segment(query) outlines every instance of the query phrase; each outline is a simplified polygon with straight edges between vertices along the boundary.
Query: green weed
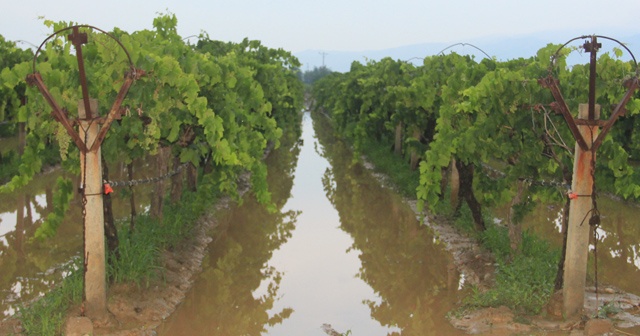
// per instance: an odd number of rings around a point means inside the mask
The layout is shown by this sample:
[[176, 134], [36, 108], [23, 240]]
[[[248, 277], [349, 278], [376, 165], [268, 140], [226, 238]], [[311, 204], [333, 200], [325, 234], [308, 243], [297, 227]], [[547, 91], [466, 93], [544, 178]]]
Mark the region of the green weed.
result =
[[494, 307], [504, 305], [518, 313], [529, 314], [538, 314], [547, 302], [553, 291], [557, 265], [560, 255], [559, 250], [551, 248], [547, 242], [527, 232], [523, 233], [521, 250], [515, 255], [511, 253], [508, 236], [506, 228], [492, 226], [482, 236], [483, 245], [491, 250], [497, 258], [496, 282], [495, 287], [484, 292], [476, 291], [466, 301], [467, 305], [482, 307]]
[[610, 302], [608, 302], [599, 307], [597, 315], [598, 318], [607, 318], [611, 315], [614, 315], [621, 312], [623, 310], [618, 303]]
[[[196, 193], [186, 193], [178, 204], [166, 205], [163, 214], [164, 221], [160, 222], [152, 218], [147, 214], [143, 214], [136, 217], [136, 227], [132, 232], [127, 221], [118, 223], [119, 235], [119, 258], [109, 255], [108, 272], [109, 278], [116, 283], [130, 282], [140, 286], [149, 285], [150, 281], [159, 275], [160, 255], [161, 250], [174, 247], [191, 232], [197, 219], [203, 214], [218, 195], [202, 188]], [[19, 315], [26, 335], [60, 335], [67, 309], [72, 306], [82, 302], [83, 281], [81, 261], [78, 261], [70, 275], [65, 278], [61, 285], [30, 305], [20, 308]]]
[[154, 235], [158, 230], [155, 222], [147, 214], [136, 217], [136, 230], [130, 231], [128, 224], [120, 225], [119, 237], [118, 258], [112, 255], [108, 256], [110, 261], [108, 266], [109, 278], [116, 283], [132, 282], [139, 286], [144, 283], [148, 285], [149, 281], [157, 276], [157, 272], [159, 265], [160, 238]]
[[[476, 230], [473, 219], [471, 211], [466, 202], [462, 204], [458, 213], [456, 215], [453, 208], [452, 210], [448, 202], [444, 201], [439, 203], [442, 204], [442, 208], [446, 207], [450, 208], [449, 212], [444, 213], [449, 214], [453, 217], [455, 227], [462, 231], [475, 236], [479, 234]], [[485, 221], [486, 224], [486, 218]]]
[[407, 197], [415, 198], [417, 188], [419, 180], [419, 170], [411, 170], [408, 162], [402, 157], [393, 154], [386, 143], [370, 140], [362, 144], [361, 150], [374, 165], [378, 171], [390, 177], [401, 194]]
[[80, 304], [82, 300], [83, 280], [80, 261], [69, 270], [70, 274], [66, 277], [60, 286], [54, 289], [41, 298], [30, 305], [21, 307], [19, 313], [25, 335], [60, 335], [66, 312], [71, 306]]
[[496, 259], [501, 260], [505, 260], [509, 257], [511, 253], [510, 242], [507, 231], [505, 228], [494, 225], [488, 226], [486, 231], [482, 233], [481, 238], [481, 242], [483, 246], [492, 252]]
[[117, 283], [131, 282], [139, 285], [148, 285], [151, 280], [157, 277], [160, 266], [160, 251], [174, 248], [191, 233], [198, 218], [203, 215], [209, 205], [213, 203], [216, 195], [205, 191], [200, 191], [196, 193], [185, 193], [180, 201], [175, 204], [165, 204], [162, 221], [157, 220], [144, 213], [136, 218], [135, 230], [131, 231], [127, 221], [119, 224], [119, 246], [118, 251], [119, 257], [110, 256], [109, 271], [110, 279]]

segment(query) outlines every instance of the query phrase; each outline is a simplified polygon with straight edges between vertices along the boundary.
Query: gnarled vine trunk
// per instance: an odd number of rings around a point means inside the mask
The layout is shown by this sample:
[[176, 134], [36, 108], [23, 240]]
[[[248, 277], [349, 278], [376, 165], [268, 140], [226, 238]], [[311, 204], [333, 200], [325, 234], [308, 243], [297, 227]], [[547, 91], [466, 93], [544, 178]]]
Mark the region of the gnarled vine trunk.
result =
[[180, 158], [177, 156], [173, 158], [173, 170], [178, 172], [172, 176], [171, 181], [171, 199], [172, 203], [177, 203], [180, 199], [182, 194], [183, 184], [183, 170], [177, 171], [181, 165]]
[[[108, 255], [112, 255], [119, 259], [119, 254], [118, 250], [119, 242], [118, 234], [114, 219], [111, 195], [103, 193], [104, 226]], [[109, 173], [108, 166], [103, 157], [102, 160], [102, 175], [103, 181], [109, 181]]]
[[[155, 184], [154, 191], [151, 197], [150, 213], [152, 217], [157, 219], [162, 220], [165, 190], [165, 178], [160, 178]], [[170, 148], [164, 148], [158, 149], [158, 153], [156, 156], [156, 173], [158, 177], [162, 177], [168, 173], [168, 160], [170, 153]]]
[[520, 249], [521, 244], [522, 240], [522, 229], [521, 224], [517, 222], [516, 217], [516, 211], [515, 206], [522, 202], [522, 197], [524, 193], [525, 189], [525, 181], [519, 180], [516, 184], [516, 194], [511, 202], [507, 223], [508, 229], [508, 234], [510, 242], [510, 247], [513, 255], [517, 254]]
[[[129, 194], [130, 212], [130, 230], [132, 233], [135, 229], [135, 219], [137, 215], [136, 206], [134, 187], [131, 184], [129, 187], [130, 196]], [[127, 164], [127, 176], [129, 181], [133, 181], [133, 162], [131, 162]]]
[[394, 155], [395, 154], [399, 156], [402, 155], [402, 134], [403, 124], [404, 123], [400, 122], [396, 125], [395, 132]]
[[[474, 168], [473, 164], [466, 164], [460, 160], [456, 160], [456, 167], [459, 173], [460, 183], [459, 195], [460, 199], [464, 199], [468, 205], [471, 211], [475, 226], [478, 231], [484, 231], [486, 228], [482, 214], [481, 205], [475, 197], [473, 190], [473, 182]], [[462, 203], [460, 202], [455, 212], [458, 214]]]

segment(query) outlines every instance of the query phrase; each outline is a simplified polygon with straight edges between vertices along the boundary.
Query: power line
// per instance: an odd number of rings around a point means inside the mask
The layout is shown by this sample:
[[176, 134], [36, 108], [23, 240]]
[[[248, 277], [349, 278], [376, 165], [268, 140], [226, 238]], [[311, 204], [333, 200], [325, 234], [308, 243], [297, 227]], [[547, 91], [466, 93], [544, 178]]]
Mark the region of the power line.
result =
[[320, 55], [322, 55], [322, 66], [324, 69], [325, 65], [325, 56], [329, 54], [325, 52], [319, 52]]

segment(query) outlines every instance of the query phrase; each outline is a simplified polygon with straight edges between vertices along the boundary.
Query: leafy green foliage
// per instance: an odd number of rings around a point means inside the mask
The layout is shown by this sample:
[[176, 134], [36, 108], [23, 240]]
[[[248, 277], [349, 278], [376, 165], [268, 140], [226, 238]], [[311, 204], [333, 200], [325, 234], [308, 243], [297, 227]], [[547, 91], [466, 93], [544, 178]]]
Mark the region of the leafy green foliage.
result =
[[[432, 212], [444, 209], [459, 216], [456, 221], [462, 227], [469, 226], [471, 215], [465, 206], [452, 211], [455, 206], [443, 201], [450, 190], [445, 183], [453, 158], [460, 164], [472, 168], [473, 182], [469, 190], [484, 209], [510, 204], [514, 215], [510, 224], [514, 225], [539, 202], [565, 198], [566, 188], [557, 185], [571, 185], [575, 141], [562, 116], [555, 113], [550, 105], [554, 100], [549, 90], [539, 85], [539, 79], [552, 75], [558, 80], [560, 89], [570, 110], [576, 116], [580, 104], [588, 102], [589, 64], [567, 66], [567, 57], [574, 48], [566, 47], [550, 62], [560, 46], [550, 44], [540, 49], [533, 57], [502, 62], [487, 58], [478, 63], [471, 57], [452, 54], [426, 57], [422, 66], [416, 67], [401, 61], [386, 59], [365, 64], [354, 62], [349, 72], [342, 74], [335, 73], [318, 80], [312, 88], [315, 109], [331, 117], [337, 132], [351, 140], [357, 149], [363, 149], [363, 144], [375, 143], [380, 152], [390, 152], [397, 142], [398, 129], [402, 130], [402, 142], [409, 151], [417, 149], [422, 152], [415, 191], [420, 207], [428, 206]], [[473, 305], [508, 305], [522, 312], [537, 313], [552, 291], [557, 265], [557, 252], [551, 250], [543, 243], [525, 234], [519, 254], [513, 255], [506, 230], [489, 226], [480, 238], [498, 257], [500, 263], [496, 289], [474, 295]], [[597, 190], [606, 190], [627, 199], [640, 199], [640, 186], [638, 118], [640, 114], [640, 95], [636, 92], [626, 107], [626, 117], [618, 119], [598, 150], [595, 175]], [[602, 108], [600, 119], [607, 120], [626, 91], [624, 81], [635, 77], [635, 64], [621, 60], [620, 49], [611, 53], [600, 52], [597, 63], [598, 80], [595, 100]], [[474, 220], [483, 216], [471, 209]], [[524, 195], [519, 202], [513, 202], [517, 195]], [[420, 134], [419, 139], [408, 135], [416, 133]], [[555, 181], [546, 184], [540, 181]]]
[[[25, 50], [18, 48], [14, 42], [6, 41], [4, 37], [0, 35], [0, 60], [0, 77], [2, 83], [7, 82], [12, 82], [12, 77], [16, 75], [8, 70], [18, 64], [32, 59], [33, 55], [29, 49]], [[0, 122], [6, 122], [15, 123], [18, 116], [13, 113], [22, 103], [21, 102], [24, 98], [25, 84], [14, 86], [10, 84], [0, 85]]]
[[312, 85], [318, 80], [332, 73], [332, 71], [328, 68], [324, 66], [320, 66], [322, 67], [314, 67], [313, 70], [308, 70], [304, 72], [305, 73], [300, 72], [300, 78], [305, 84]]
[[[110, 33], [128, 50], [130, 59], [112, 38], [88, 28], [80, 28], [80, 32], [88, 34], [88, 43], [82, 46], [90, 97], [98, 100], [98, 115], [107, 116], [122, 85], [125, 72], [139, 69], [146, 73], [132, 85], [122, 105], [124, 115], [113, 122], [101, 147], [102, 154], [106, 162], [120, 161], [127, 163], [153, 155], [166, 148], [183, 163], [191, 162], [201, 174], [197, 194], [185, 194], [180, 204], [167, 204], [162, 222], [138, 218], [136, 230], [120, 227], [119, 259], [110, 255], [109, 274], [116, 281], [130, 281], [142, 285], [157, 274], [158, 253], [161, 249], [175, 247], [191, 232], [192, 225], [216, 196], [222, 192], [237, 196], [237, 180], [241, 174], [252, 172], [251, 186], [258, 199], [274, 210], [263, 160], [265, 152], [278, 146], [284, 135], [299, 134], [301, 109], [303, 102], [303, 85], [297, 76], [298, 61], [289, 52], [264, 46], [258, 41], [245, 40], [239, 43], [225, 43], [211, 40], [206, 34], [201, 35], [197, 45], [188, 44], [177, 32], [178, 21], [175, 15], [163, 14], [154, 19], [152, 29], [128, 33], [115, 27]], [[1, 193], [25, 186], [50, 160], [50, 155], [59, 156], [64, 170], [76, 175], [80, 172], [79, 152], [64, 129], [51, 116], [51, 108], [36, 88], [26, 86], [25, 77], [34, 71], [40, 74], [54, 99], [72, 121], [78, 118], [77, 105], [82, 96], [77, 63], [72, 44], [62, 36], [48, 40], [38, 56], [34, 70], [31, 55], [0, 39], [0, 52], [9, 63], [0, 63], [0, 109], [2, 120], [24, 123], [27, 134], [23, 155], [3, 155], [3, 170], [6, 160], [11, 162], [12, 170], [6, 174], [8, 182], [0, 187]], [[69, 180], [59, 180], [55, 189], [54, 208], [37, 232], [36, 237], [48, 237], [54, 235], [69, 205], [73, 191]], [[60, 323], [51, 324], [48, 320], [31, 323], [29, 315], [25, 315], [25, 324], [31, 334], [56, 334]], [[43, 23], [54, 32], [72, 26], [73, 22], [55, 22], [47, 20]], [[62, 316], [66, 306], [56, 304], [52, 310], [41, 316]], [[47, 306], [50, 298], [38, 301]]]
[[363, 144], [362, 151], [372, 162], [377, 169], [387, 176], [390, 176], [396, 186], [400, 189], [399, 191], [406, 196], [414, 197], [419, 175], [419, 172], [410, 170], [409, 166], [399, 157], [390, 154], [383, 144], [377, 142], [369, 141]]
[[[313, 89], [316, 107], [331, 115], [339, 132], [352, 138], [357, 148], [369, 138], [383, 143], [381, 147], [391, 148], [393, 143], [392, 128], [400, 123], [407, 130], [419, 130], [422, 134], [419, 142], [404, 135], [404, 143], [424, 151], [420, 165], [420, 180], [415, 192], [421, 205], [428, 205], [433, 211], [443, 199], [443, 170], [449, 166], [452, 158], [475, 167], [473, 191], [484, 207], [498, 206], [511, 201], [516, 193], [516, 180], [532, 181], [529, 187], [530, 199], [518, 206], [521, 215], [533, 207], [536, 201], [562, 197], [564, 190], [551, 187], [531, 187], [536, 181], [547, 180], [570, 183], [574, 141], [562, 117], [555, 114], [547, 104], [554, 100], [549, 91], [538, 84], [538, 79], [548, 76], [551, 56], [559, 49], [555, 44], [540, 49], [536, 57], [499, 62], [488, 59], [478, 63], [470, 57], [453, 54], [426, 57], [422, 66], [414, 69], [411, 65], [386, 59], [364, 65], [355, 62], [348, 73], [330, 75], [317, 82]], [[636, 97], [628, 105], [627, 117], [618, 121], [598, 152], [596, 179], [603, 188], [626, 198], [637, 198], [640, 193], [639, 172], [628, 160], [637, 152], [635, 125], [640, 106]], [[619, 60], [616, 54], [602, 53], [598, 60], [599, 85], [596, 98], [603, 109], [601, 120], [610, 117], [609, 106], [618, 102], [626, 90], [622, 82], [633, 75], [632, 63]], [[565, 60], [571, 48], [565, 48], [556, 60], [553, 74], [559, 79], [560, 87], [571, 110], [576, 112], [579, 104], [587, 101], [588, 65], [567, 66]], [[505, 176], [497, 179], [483, 165], [497, 162]]]
[[[302, 105], [303, 87], [295, 73], [300, 64], [288, 51], [266, 48], [257, 41], [244, 40], [240, 43], [222, 43], [201, 35], [197, 47], [186, 43], [177, 32], [177, 18], [170, 13], [154, 18], [154, 29], [128, 33], [116, 28], [112, 33], [127, 50], [135, 68], [143, 70], [147, 74], [134, 83], [123, 103], [127, 115], [112, 124], [101, 150], [107, 162], [119, 160], [127, 162], [157, 153], [160, 147], [172, 147], [171, 152], [183, 162], [190, 162], [196, 166], [208, 166], [204, 171], [211, 175], [201, 179], [212, 192], [220, 191], [235, 194], [238, 175], [247, 171], [253, 172], [252, 186], [261, 201], [268, 203], [270, 199], [262, 157], [269, 143], [277, 148], [284, 129], [295, 128]], [[36, 88], [26, 90], [27, 106], [11, 105], [9, 111], [20, 121], [26, 122], [27, 142], [17, 173], [1, 190], [9, 191], [23, 186], [41, 171], [46, 144], [55, 143], [59, 149], [64, 168], [77, 173], [78, 167], [65, 162], [77, 163], [78, 151], [64, 130], [48, 113], [51, 109]], [[48, 41], [38, 57], [35, 70], [27, 61], [0, 70], [4, 88], [15, 90], [25, 85], [25, 77], [34, 70], [41, 75], [51, 94], [70, 119], [77, 118], [77, 105], [82, 96], [78, 76], [78, 68], [70, 40], [58, 37]], [[122, 84], [122, 76], [131, 66], [122, 48], [110, 36], [82, 27], [81, 32], [88, 34], [88, 43], [83, 46], [89, 95], [98, 100], [99, 114], [104, 116], [109, 110]], [[57, 213], [47, 220], [42, 231], [43, 236], [51, 235], [61, 220]], [[56, 31], [69, 27], [74, 23], [45, 21], [45, 25]]]
[[54, 193], [54, 199], [53, 201], [54, 207], [52, 212], [48, 214], [42, 225], [36, 230], [35, 238], [39, 239], [53, 237], [56, 233], [57, 229], [64, 220], [64, 216], [69, 207], [73, 197], [73, 184], [71, 180], [59, 177], [56, 182], [56, 189]]

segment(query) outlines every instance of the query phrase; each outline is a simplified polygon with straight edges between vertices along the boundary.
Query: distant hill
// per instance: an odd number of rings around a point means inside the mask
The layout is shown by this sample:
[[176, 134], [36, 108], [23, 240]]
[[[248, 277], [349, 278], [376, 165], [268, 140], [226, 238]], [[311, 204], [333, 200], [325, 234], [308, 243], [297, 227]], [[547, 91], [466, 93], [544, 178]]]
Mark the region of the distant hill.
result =
[[[421, 59], [427, 56], [438, 54], [444, 50], [444, 53], [455, 52], [462, 54], [473, 55], [478, 60], [486, 56], [483, 52], [500, 60], [506, 60], [518, 58], [528, 58], [535, 55], [538, 50], [550, 43], [563, 44], [575, 37], [591, 33], [582, 33], [564, 32], [562, 33], [543, 33], [531, 35], [507, 38], [488, 38], [448, 43], [428, 43], [398, 47], [384, 50], [351, 51], [311, 50], [294, 53], [302, 63], [302, 70], [306, 71], [322, 65], [322, 52], [326, 53], [325, 58], [325, 65], [333, 71], [344, 72], [349, 71], [352, 61], [358, 61], [363, 64], [370, 60], [379, 60], [385, 57], [402, 60], [409, 60], [417, 65], [421, 63]], [[594, 34], [612, 37], [625, 44], [640, 61], [640, 34], [621, 33], [617, 35], [613, 33], [599, 33]], [[612, 47], [618, 45], [606, 40], [600, 40], [603, 44], [603, 51], [610, 51]], [[574, 58], [580, 59], [580, 55], [576, 52]], [[589, 58], [582, 56], [587, 63]], [[580, 45], [577, 41], [571, 45]], [[629, 58], [627, 53], [624, 58]]]

